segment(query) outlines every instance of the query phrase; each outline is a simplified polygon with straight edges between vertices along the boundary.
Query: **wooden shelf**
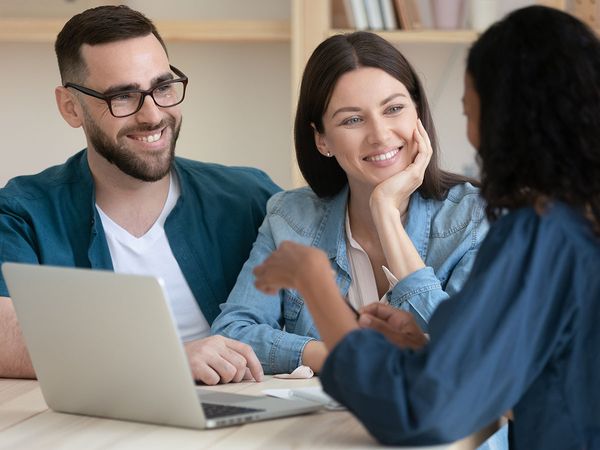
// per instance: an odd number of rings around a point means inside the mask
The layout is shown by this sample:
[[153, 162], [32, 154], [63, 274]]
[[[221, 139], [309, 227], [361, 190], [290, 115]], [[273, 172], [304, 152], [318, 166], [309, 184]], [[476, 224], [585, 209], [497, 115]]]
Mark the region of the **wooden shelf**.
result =
[[164, 21], [156, 20], [156, 25], [161, 35], [165, 40], [174, 41], [207, 42], [289, 42], [291, 38], [290, 21], [270, 21], [258, 20], [254, 21], [242, 20], [200, 21], [195, 20], [181, 21]]
[[[390, 42], [401, 43], [420, 43], [443, 44], [467, 44], [473, 42], [478, 37], [478, 33], [473, 30], [441, 30], [425, 29], [423, 30], [412, 30], [404, 31], [400, 30], [394, 31], [377, 31], [376, 33]], [[357, 30], [347, 29], [329, 29], [330, 35], [353, 32]]]
[[[172, 42], [235, 42], [239, 43], [248, 42], [289, 42], [291, 38], [290, 21], [243, 20], [223, 20], [215, 21], [193, 20], [156, 20], [155, 23], [162, 37], [166, 40]], [[3, 18], [0, 21], [0, 42], [54, 42], [58, 33], [67, 19], [4, 18]]]

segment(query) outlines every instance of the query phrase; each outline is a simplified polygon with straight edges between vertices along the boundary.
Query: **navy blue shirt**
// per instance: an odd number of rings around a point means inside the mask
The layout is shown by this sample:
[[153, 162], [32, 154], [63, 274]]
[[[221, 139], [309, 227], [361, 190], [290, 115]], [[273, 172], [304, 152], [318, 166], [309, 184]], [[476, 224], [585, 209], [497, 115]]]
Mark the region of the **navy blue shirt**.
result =
[[[171, 249], [194, 296], [209, 324], [219, 313], [219, 304], [225, 301], [249, 253], [265, 214], [266, 200], [279, 189], [266, 174], [256, 169], [224, 166], [177, 158], [173, 164], [181, 186], [181, 195], [165, 222], [165, 230]], [[37, 175], [17, 177], [9, 181], [0, 191], [0, 264], [7, 261], [113, 270], [112, 262], [101, 221], [95, 206], [95, 192], [85, 150], [68, 159], [65, 164], [49, 168]], [[0, 296], [9, 296], [4, 279], [0, 274]]]
[[421, 351], [401, 350], [374, 330], [357, 330], [345, 337], [330, 354], [321, 373], [321, 380], [326, 391], [349, 408], [378, 440], [388, 444], [428, 444], [452, 441], [479, 430], [512, 408], [515, 421], [510, 423], [509, 438], [511, 449], [538, 450], [600, 449], [600, 272], [600, 241], [580, 214], [558, 202], [540, 216], [531, 208], [516, 210], [498, 220], [491, 228], [481, 247], [473, 269], [461, 292], [437, 308], [430, 322], [430, 343]]

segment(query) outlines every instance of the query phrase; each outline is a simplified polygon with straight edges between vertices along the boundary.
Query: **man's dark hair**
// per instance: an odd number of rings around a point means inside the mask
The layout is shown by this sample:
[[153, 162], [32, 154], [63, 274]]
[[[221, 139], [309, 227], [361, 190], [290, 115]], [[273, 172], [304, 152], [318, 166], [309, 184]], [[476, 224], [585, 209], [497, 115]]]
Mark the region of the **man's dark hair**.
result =
[[84, 44], [93, 45], [109, 43], [127, 39], [146, 36], [152, 34], [156, 37], [166, 51], [166, 47], [154, 24], [141, 13], [123, 5], [115, 6], [110, 5], [92, 8], [74, 16], [66, 23], [58, 35], [55, 44], [55, 48], [62, 82], [81, 82], [86, 75], [86, 67], [81, 54], [81, 48]]

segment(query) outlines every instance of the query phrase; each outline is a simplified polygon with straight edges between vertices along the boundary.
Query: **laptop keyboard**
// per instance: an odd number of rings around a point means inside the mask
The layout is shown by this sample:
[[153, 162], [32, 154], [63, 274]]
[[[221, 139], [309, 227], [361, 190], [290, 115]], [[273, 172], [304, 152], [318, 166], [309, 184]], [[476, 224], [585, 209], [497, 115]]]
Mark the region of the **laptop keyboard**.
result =
[[251, 408], [220, 404], [206, 403], [202, 403], [202, 405], [206, 418], [215, 418], [235, 415], [254, 412], [260, 412], [265, 410], [263, 409]]

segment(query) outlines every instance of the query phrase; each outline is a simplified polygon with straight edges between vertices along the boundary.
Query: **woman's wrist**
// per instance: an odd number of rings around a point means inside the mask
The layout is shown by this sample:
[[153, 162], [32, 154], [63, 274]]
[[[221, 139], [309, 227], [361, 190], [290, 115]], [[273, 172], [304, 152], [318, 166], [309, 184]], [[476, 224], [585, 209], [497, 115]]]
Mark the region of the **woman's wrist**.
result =
[[402, 221], [402, 217], [406, 214], [408, 207], [408, 199], [400, 204], [392, 199], [386, 198], [380, 195], [372, 195], [369, 204], [371, 215], [376, 225], [392, 220], [399, 219]]
[[407, 209], [410, 197], [410, 193], [404, 194], [400, 192], [386, 192], [380, 184], [373, 190], [369, 199], [369, 205], [372, 210], [375, 208], [382, 210], [396, 210], [403, 211]]
[[321, 369], [323, 365], [328, 353], [324, 343], [322, 341], [312, 340], [305, 345], [302, 355], [302, 364], [310, 367], [313, 371], [318, 373]]

